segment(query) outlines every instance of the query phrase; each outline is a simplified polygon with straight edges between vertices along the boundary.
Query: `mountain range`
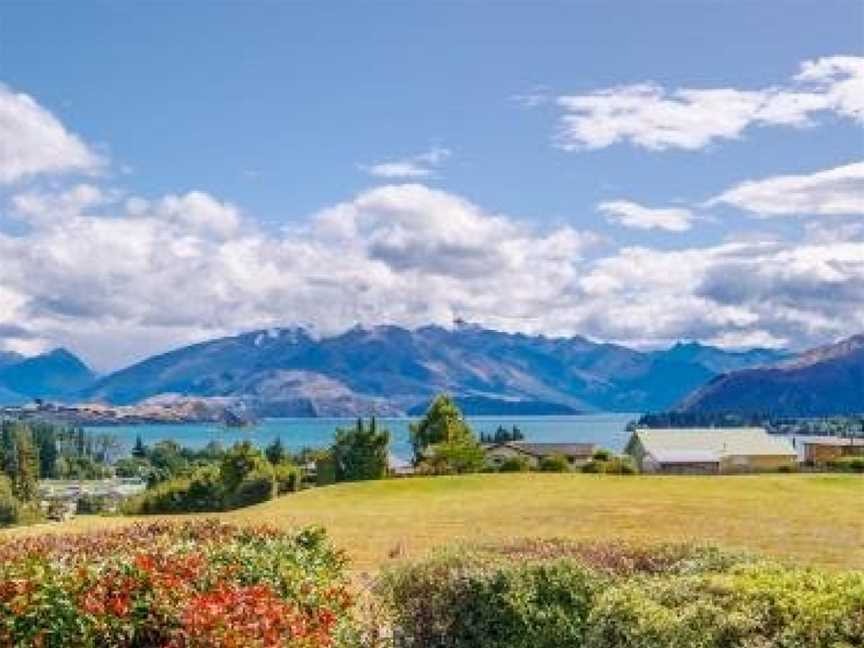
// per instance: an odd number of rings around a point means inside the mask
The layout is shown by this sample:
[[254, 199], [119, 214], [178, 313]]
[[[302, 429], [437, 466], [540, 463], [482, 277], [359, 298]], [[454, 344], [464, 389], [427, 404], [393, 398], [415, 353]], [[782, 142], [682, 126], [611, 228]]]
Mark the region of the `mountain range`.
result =
[[73, 354], [61, 349], [33, 358], [0, 354], [0, 402], [38, 397], [82, 401], [100, 401], [121, 405], [156, 399], [191, 397], [243, 403], [261, 416], [348, 416], [373, 413], [392, 415], [421, 412], [437, 392], [451, 392], [466, 412], [477, 414], [562, 414], [598, 411], [641, 412], [678, 408], [687, 411], [765, 411], [767, 405], [785, 415], [864, 410], [861, 376], [864, 365], [864, 335], [840, 344], [799, 355], [766, 349], [730, 351], [693, 342], [679, 343], [665, 350], [643, 351], [579, 337], [553, 337], [506, 333], [458, 321], [453, 327], [427, 326], [415, 329], [386, 325], [354, 328], [336, 336], [319, 337], [300, 327], [261, 330], [199, 343], [158, 355], [99, 379]]
[[822, 416], [864, 413], [864, 335], [858, 335], [838, 343], [815, 349], [769, 367], [745, 369], [716, 377], [685, 399], [678, 409], [687, 412], [753, 414], [772, 414], [780, 416]]

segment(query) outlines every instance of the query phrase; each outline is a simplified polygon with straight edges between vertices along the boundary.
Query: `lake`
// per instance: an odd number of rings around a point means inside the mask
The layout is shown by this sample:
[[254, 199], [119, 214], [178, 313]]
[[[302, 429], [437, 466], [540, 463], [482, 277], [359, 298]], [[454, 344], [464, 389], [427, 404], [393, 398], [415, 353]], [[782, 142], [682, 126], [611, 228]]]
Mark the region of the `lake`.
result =
[[[325, 447], [331, 444], [336, 427], [353, 426], [355, 419], [335, 418], [274, 418], [262, 420], [253, 428], [228, 428], [215, 424], [150, 424], [119, 426], [103, 426], [88, 428], [92, 433], [110, 433], [119, 437], [127, 449], [131, 448], [139, 434], [147, 445], [162, 439], [172, 439], [184, 446], [200, 448], [211, 441], [218, 441], [227, 446], [239, 440], [250, 440], [263, 447], [279, 436], [287, 449], [298, 450], [304, 447]], [[544, 442], [589, 442], [616, 451], [622, 450], [627, 441], [626, 424], [640, 415], [634, 414], [609, 413], [571, 416], [489, 416], [467, 417], [477, 436], [481, 433], [494, 433], [500, 424], [508, 428], [516, 424], [525, 436], [525, 441]], [[391, 450], [397, 457], [410, 458], [409, 424], [417, 418], [383, 418], [378, 421], [391, 431]]]

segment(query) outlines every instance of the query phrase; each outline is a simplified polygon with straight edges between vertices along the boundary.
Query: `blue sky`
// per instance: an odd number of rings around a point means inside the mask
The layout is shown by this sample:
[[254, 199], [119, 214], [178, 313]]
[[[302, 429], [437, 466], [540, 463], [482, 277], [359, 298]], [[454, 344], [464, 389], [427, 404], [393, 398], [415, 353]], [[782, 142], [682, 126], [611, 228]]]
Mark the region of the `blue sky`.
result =
[[[0, 270], [1, 346], [30, 352], [56, 343], [71, 346], [105, 368], [187, 341], [253, 327], [303, 321], [329, 332], [356, 323], [446, 321], [456, 314], [512, 330], [587, 335], [645, 346], [691, 337], [726, 345], [805, 346], [864, 329], [863, 295], [852, 286], [863, 276], [862, 226], [862, 114], [852, 91], [864, 84], [864, 5], [858, 2], [432, 3], [57, 3], [5, 3], [0, 12], [0, 78], [9, 96], [27, 95], [92, 155], [63, 164], [32, 164], [26, 172], [8, 172], [0, 187], [0, 249], [41, 249], [56, 266], [54, 275], [34, 283], [30, 267]], [[189, 252], [115, 269], [118, 235], [136, 250], [154, 239], [145, 227], [169, 219], [172, 241], [194, 236], [202, 262], [188, 266]], [[175, 285], [168, 267], [185, 269], [177, 276], [192, 285], [181, 301], [208, 305], [196, 312], [183, 303], [168, 317], [152, 296]], [[718, 285], [726, 270], [751, 275], [755, 266], [764, 276], [747, 290]], [[7, 114], [7, 157], [34, 144]], [[348, 250], [330, 276], [321, 277], [321, 248]], [[798, 181], [731, 195], [736, 185], [794, 175]], [[490, 247], [525, 262], [501, 276]], [[710, 256], [714, 262], [672, 282], [679, 265]], [[248, 266], [226, 277], [223, 271], [243, 242]], [[110, 243], [100, 246], [90, 228], [119, 226]], [[199, 223], [209, 217], [221, 219], [218, 243]], [[798, 198], [782, 208], [765, 207], [793, 194]], [[74, 208], [58, 199], [78, 188]], [[248, 249], [280, 248], [279, 258]], [[126, 304], [116, 294], [137, 296], [138, 306]], [[506, 300], [489, 300], [489, 292], [510, 292]], [[278, 274], [294, 287], [280, 293]], [[259, 285], [260, 291], [245, 295], [245, 282]], [[766, 292], [778, 302], [768, 312]]]

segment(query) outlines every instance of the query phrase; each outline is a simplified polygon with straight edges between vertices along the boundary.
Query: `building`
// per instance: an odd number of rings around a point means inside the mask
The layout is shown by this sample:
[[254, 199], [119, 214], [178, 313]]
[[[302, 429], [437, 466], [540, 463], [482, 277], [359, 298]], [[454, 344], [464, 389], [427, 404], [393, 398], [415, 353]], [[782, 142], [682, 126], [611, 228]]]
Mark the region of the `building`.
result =
[[532, 443], [520, 441], [512, 441], [483, 445], [487, 463], [493, 467], [497, 467], [509, 459], [516, 458], [524, 458], [532, 468], [537, 468], [544, 457], [555, 455], [563, 455], [572, 467], [579, 467], [590, 461], [596, 447], [593, 443]]
[[848, 438], [833, 436], [797, 436], [793, 437], [793, 443], [799, 453], [799, 459], [816, 465], [824, 464], [833, 460], [845, 457], [858, 456], [864, 457], [864, 437]]
[[772, 471], [794, 468], [797, 464], [797, 453], [788, 440], [782, 437], [767, 434], [763, 428], [693, 428], [689, 429], [638, 429], [633, 432], [626, 449], [627, 454], [631, 455], [641, 471], [647, 473], [688, 474], [715, 474]]

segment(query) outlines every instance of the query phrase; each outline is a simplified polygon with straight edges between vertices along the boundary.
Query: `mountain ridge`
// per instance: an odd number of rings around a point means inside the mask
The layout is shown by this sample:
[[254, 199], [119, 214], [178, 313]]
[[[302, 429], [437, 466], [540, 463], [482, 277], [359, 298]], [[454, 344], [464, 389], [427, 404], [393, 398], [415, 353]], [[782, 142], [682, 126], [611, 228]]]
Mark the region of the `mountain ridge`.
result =
[[823, 416], [857, 414], [864, 412], [864, 333], [811, 350], [769, 367], [750, 368], [719, 375], [681, 401], [675, 409], [687, 413], [762, 414], [785, 417]]
[[736, 367], [788, 358], [787, 353], [762, 350], [731, 352], [692, 342], [665, 350], [645, 352], [614, 344], [594, 342], [581, 336], [557, 337], [501, 332], [458, 321], [452, 328], [430, 325], [409, 329], [393, 325], [354, 328], [330, 337], [318, 336], [300, 327], [257, 330], [203, 342], [159, 354], [97, 380], [77, 396], [124, 405], [170, 392], [192, 396], [240, 399], [264, 415], [312, 415], [326, 411], [327, 415], [392, 414], [414, 411], [439, 391], [448, 391], [480, 411], [530, 412], [641, 411], [667, 408], [719, 373], [710, 367]]

